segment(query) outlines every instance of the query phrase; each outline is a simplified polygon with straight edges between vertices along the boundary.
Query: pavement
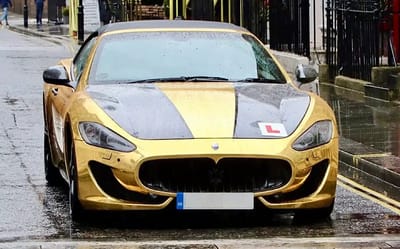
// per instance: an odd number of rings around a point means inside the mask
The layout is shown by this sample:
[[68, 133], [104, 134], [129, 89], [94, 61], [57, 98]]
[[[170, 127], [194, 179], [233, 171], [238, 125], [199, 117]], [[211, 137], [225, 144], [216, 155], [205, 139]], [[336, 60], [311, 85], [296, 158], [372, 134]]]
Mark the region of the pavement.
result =
[[[343, 137], [340, 138], [340, 145], [339, 158], [340, 162], [339, 166], [340, 180], [364, 191], [364, 187], [370, 189], [376, 197], [387, 202], [393, 206], [400, 208], [400, 158], [390, 153], [385, 153], [365, 144]], [[50, 22], [44, 19], [42, 28], [37, 28], [35, 19], [28, 19], [28, 27], [24, 27], [24, 23], [23, 16], [15, 13], [9, 13], [9, 27], [4, 27], [17, 32], [40, 37], [58, 43], [67, 43], [76, 51], [80, 46], [78, 40], [70, 35], [69, 29], [69, 25]], [[330, 83], [320, 83], [323, 85], [333, 85]], [[371, 195], [371, 191], [367, 191]]]
[[[58, 23], [54, 21], [49, 21], [46, 19], [42, 19], [43, 25], [39, 27], [36, 24], [36, 18], [28, 18], [28, 25], [26, 28], [24, 25], [24, 19], [23, 15], [11, 12], [9, 12], [8, 20], [9, 26], [4, 25], [4, 21], [1, 28], [7, 28], [14, 31], [28, 35], [36, 36], [57, 43], [67, 43], [75, 51], [80, 48], [79, 42], [76, 37], [70, 36], [69, 26], [68, 24]], [[85, 37], [89, 34], [85, 33]]]

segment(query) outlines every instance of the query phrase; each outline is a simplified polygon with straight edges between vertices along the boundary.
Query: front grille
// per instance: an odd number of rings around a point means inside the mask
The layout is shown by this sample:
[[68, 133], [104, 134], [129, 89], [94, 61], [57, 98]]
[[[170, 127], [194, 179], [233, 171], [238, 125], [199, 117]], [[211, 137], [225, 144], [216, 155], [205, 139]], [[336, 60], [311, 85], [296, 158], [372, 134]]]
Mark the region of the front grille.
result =
[[231, 158], [224, 158], [215, 163], [215, 161], [209, 158], [191, 158], [187, 159], [164, 159], [149, 161], [142, 164], [139, 171], [139, 177], [142, 183], [150, 189], [169, 192], [258, 192], [275, 189], [281, 187], [290, 181], [292, 173], [289, 163], [283, 160], [271, 159]]

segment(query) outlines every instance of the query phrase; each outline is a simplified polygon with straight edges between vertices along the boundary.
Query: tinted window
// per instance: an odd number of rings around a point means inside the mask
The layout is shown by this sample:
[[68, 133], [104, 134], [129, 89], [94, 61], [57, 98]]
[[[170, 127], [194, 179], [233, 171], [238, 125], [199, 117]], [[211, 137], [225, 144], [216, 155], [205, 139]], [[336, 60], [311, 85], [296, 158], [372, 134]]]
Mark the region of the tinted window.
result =
[[96, 53], [90, 76], [90, 83], [106, 83], [130, 81], [159, 78], [205, 76], [226, 78], [230, 80], [239, 80], [247, 78], [256, 78], [261, 77], [285, 82], [285, 79], [273, 61], [266, 52], [260, 43], [250, 36], [236, 33], [222, 32], [174, 32], [159, 32], [131, 33], [105, 36]]

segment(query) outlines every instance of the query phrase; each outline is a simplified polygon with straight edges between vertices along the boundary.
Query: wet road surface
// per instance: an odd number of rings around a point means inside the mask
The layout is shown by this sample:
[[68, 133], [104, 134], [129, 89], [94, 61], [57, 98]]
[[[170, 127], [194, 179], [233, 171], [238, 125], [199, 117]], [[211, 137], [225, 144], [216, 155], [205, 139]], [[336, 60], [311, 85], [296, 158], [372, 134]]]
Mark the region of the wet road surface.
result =
[[[147, 213], [92, 213], [85, 221], [78, 223], [71, 221], [68, 212], [68, 196], [65, 188], [47, 186], [44, 178], [43, 163], [42, 81], [41, 76], [43, 69], [70, 55], [69, 47], [35, 38], [17, 34], [7, 30], [0, 30], [0, 56], [3, 60], [0, 69], [0, 111], [0, 248], [109, 248], [111, 244], [121, 248], [271, 248], [279, 247], [306, 248], [347, 248], [357, 246], [368, 246], [372, 248], [384, 248], [400, 246], [400, 211], [387, 208], [355, 193], [352, 189], [339, 184], [337, 191], [337, 199], [331, 220], [314, 221], [294, 219], [291, 214], [206, 212], [186, 213], [175, 212]], [[373, 125], [393, 127], [384, 123], [395, 118], [373, 119], [357, 123], [353, 116], [355, 112], [363, 119], [360, 109], [364, 109], [368, 117], [372, 108], [365, 108], [355, 99], [349, 100], [336, 95], [329, 89], [324, 89], [323, 94], [333, 106], [338, 105], [348, 116], [344, 119], [339, 118], [342, 135], [345, 131], [350, 134], [353, 129], [356, 134], [364, 123], [372, 130]], [[377, 134], [377, 142], [382, 146], [387, 139], [380, 139]], [[355, 135], [352, 139], [358, 138], [363, 136]]]

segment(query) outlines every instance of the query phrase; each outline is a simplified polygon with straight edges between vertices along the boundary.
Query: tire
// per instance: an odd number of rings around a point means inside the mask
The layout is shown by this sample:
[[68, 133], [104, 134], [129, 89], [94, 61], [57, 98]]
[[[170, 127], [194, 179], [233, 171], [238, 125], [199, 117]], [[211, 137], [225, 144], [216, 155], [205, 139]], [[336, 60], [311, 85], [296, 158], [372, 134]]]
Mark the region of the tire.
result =
[[75, 148], [73, 142], [70, 147], [69, 154], [69, 206], [70, 214], [73, 221], [78, 221], [82, 219], [84, 214], [84, 211], [79, 200], [78, 194], [79, 190], [77, 177], [77, 170], [76, 161]]
[[48, 184], [52, 186], [59, 186], [63, 182], [59, 171], [53, 164], [52, 159], [49, 142], [48, 136], [44, 133], [44, 166], [45, 178]]

